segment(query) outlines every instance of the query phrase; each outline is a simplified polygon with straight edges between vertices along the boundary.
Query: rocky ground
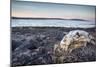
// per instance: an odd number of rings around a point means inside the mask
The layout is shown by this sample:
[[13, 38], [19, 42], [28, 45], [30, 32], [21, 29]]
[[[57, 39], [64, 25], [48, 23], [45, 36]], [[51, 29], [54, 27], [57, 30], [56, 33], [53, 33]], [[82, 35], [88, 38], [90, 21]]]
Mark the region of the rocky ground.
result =
[[[63, 33], [68, 32], [72, 30], [84, 30], [88, 32], [94, 36], [95, 37], [96, 37], [95, 28], [81, 29], [83, 28], [65, 28], [55, 27], [57, 28], [51, 27], [53, 28], [47, 27], [12, 27], [11, 34], [11, 48], [12, 46], [11, 53], [11, 62], [12, 66], [19, 66], [30, 65], [34, 65], [51, 64], [55, 64], [53, 57], [54, 59], [53, 51], [54, 47], [54, 43], [55, 44], [60, 42], [65, 34]], [[65, 63], [82, 62], [95, 61], [96, 59], [96, 45], [89, 44], [85, 47], [82, 47], [74, 50], [68, 55], [64, 61]]]

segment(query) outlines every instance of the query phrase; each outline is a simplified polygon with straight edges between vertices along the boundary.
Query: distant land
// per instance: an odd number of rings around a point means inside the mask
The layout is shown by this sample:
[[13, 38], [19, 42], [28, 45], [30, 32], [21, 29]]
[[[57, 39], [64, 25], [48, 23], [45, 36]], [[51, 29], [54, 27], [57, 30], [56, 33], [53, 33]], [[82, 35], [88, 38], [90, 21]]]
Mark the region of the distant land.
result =
[[90, 20], [80, 19], [70, 19], [58, 18], [36, 18], [24, 17], [10, 17], [13, 19], [29, 19], [40, 20], [42, 19], [46, 20], [50, 19], [55, 20], [55, 19], [60, 20], [70, 20], [83, 21], [88, 21]]

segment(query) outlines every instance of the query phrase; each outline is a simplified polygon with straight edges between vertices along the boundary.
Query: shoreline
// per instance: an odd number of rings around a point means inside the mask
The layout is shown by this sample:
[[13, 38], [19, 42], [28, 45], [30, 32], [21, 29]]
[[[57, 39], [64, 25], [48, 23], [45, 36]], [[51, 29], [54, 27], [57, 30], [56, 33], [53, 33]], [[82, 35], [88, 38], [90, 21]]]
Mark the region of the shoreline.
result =
[[40, 31], [46, 30], [44, 31], [49, 30], [51, 30], [54, 31], [52, 30], [56, 31], [54, 30], [59, 31], [66, 31], [67, 32], [73, 30], [79, 29], [80, 30], [84, 30], [88, 32], [92, 32], [90, 31], [96, 32], [96, 27], [88, 28], [79, 28], [69, 27], [71, 28], [67, 27], [11, 27], [11, 31], [13, 32], [14, 31], [26, 31], [24, 30], [29, 31], [42, 30]]

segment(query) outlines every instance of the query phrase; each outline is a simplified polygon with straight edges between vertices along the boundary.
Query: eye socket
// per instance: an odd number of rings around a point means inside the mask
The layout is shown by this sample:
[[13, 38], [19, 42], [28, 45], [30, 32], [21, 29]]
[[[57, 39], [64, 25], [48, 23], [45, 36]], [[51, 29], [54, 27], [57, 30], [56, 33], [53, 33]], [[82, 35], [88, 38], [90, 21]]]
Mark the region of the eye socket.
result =
[[76, 35], [75, 33], [74, 37], [79, 38], [81, 36], [78, 31], [77, 33], [76, 31]]
[[81, 35], [77, 32], [76, 35], [79, 36]]

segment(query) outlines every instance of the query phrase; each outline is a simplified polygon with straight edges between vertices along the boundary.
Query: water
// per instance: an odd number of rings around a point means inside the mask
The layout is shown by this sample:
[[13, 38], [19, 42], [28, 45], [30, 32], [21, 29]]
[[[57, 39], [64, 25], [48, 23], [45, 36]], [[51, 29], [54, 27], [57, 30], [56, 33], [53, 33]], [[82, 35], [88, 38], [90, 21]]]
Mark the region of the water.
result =
[[56, 20], [52, 19], [54, 20], [50, 19], [45, 19], [47, 20], [43, 19], [40, 20], [39, 18], [39, 20], [35, 19], [36, 20], [32, 19], [12, 19], [12, 21], [11, 26], [14, 27], [24, 27], [22, 26], [27, 27], [27, 26], [40, 27], [74, 27], [87, 28], [95, 27], [95, 22], [91, 21], [84, 21], [70, 20], [58, 20], [54, 19]]

